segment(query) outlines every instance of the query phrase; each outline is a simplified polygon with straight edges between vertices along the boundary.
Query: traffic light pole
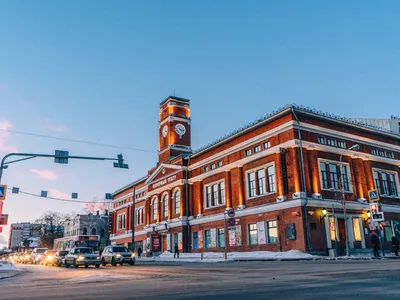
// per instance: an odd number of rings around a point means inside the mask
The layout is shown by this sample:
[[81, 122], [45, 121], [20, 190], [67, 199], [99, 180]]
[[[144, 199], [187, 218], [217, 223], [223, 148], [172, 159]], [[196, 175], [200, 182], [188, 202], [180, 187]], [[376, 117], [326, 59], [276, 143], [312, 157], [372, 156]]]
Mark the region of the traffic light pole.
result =
[[[121, 155], [121, 158], [119, 154], [118, 158], [112, 158], [96, 157], [74, 156], [64, 156], [45, 154], [23, 153], [10, 153], [6, 155], [5, 155], [1, 161], [0, 168], [0, 183], [1, 183], [3, 172], [4, 169], [8, 168], [9, 164], [22, 161], [39, 157], [51, 158], [72, 159], [94, 160], [103, 161], [107, 160], [112, 161], [118, 161], [123, 160]], [[19, 159], [12, 161], [6, 162], [7, 157], [8, 158], [12, 156], [14, 156], [25, 157], [20, 159]]]

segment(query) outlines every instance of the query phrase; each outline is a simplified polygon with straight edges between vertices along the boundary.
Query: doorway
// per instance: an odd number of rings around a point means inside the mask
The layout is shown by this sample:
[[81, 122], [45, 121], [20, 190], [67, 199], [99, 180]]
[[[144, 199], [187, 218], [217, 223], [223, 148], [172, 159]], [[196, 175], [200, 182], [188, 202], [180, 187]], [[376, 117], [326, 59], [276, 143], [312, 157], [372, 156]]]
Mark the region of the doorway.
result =
[[163, 235], [162, 239], [163, 237], [163, 249], [162, 247], [163, 252], [167, 251], [167, 236], [165, 235]]
[[344, 253], [345, 253], [346, 245], [346, 239], [345, 224], [345, 220], [343, 219], [338, 218], [338, 225], [339, 241], [339, 245], [338, 250], [341, 254]]

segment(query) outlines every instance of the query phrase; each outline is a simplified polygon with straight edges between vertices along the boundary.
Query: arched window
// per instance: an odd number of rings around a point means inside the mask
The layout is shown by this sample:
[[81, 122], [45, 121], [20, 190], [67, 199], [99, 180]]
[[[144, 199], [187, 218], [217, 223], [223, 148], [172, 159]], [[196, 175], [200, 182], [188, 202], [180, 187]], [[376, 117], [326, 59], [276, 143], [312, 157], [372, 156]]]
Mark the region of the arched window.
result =
[[175, 191], [174, 196], [174, 210], [175, 214], [180, 214], [180, 191], [179, 189]]
[[87, 235], [87, 228], [83, 228], [83, 235]]
[[165, 217], [163, 218], [168, 217], [168, 196], [167, 194], [163, 196], [162, 203], [162, 216]]
[[91, 235], [96, 235], [97, 231], [96, 232], [96, 228], [92, 228], [91, 231]]
[[102, 239], [105, 235], [105, 229], [101, 229], [100, 236]]
[[153, 198], [152, 205], [152, 220], [157, 220], [158, 208], [158, 201], [156, 200], [158, 200], [156, 197], [154, 200]]

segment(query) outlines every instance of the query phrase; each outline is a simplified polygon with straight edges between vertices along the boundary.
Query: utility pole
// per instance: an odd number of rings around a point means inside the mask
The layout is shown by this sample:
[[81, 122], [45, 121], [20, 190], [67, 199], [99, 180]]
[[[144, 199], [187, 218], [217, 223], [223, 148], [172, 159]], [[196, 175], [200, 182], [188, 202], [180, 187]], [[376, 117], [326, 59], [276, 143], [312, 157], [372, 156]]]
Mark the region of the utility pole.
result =
[[136, 201], [136, 184], [134, 184], [133, 189], [133, 194], [132, 211], [132, 221], [131, 219], [132, 225], [131, 223], [132, 231], [131, 229], [132, 237], [131, 235], [132, 252], [135, 252], [135, 217], [136, 211], [135, 213]]

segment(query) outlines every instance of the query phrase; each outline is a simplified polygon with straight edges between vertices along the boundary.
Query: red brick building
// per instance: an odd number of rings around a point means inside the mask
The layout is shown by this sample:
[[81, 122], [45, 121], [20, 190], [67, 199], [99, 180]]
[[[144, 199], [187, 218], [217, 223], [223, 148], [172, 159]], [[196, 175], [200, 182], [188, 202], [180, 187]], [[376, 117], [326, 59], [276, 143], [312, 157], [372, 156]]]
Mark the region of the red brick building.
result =
[[[282, 108], [196, 151], [191, 150], [190, 100], [170, 96], [160, 104], [158, 161], [156, 166], [148, 171], [146, 176], [120, 189], [113, 194], [113, 219], [111, 239], [113, 243], [128, 245], [132, 239], [132, 219], [135, 223], [134, 230], [136, 247], [148, 247], [151, 243], [151, 238], [154, 234], [160, 239], [161, 251], [171, 250], [176, 242], [183, 251], [223, 251], [226, 245], [228, 251], [286, 251], [294, 249], [319, 253], [326, 253], [335, 246], [342, 253], [346, 247], [346, 236], [351, 251], [365, 251], [371, 247], [369, 239], [370, 231], [375, 224], [368, 217], [368, 191], [374, 189], [379, 191], [385, 219], [382, 235], [386, 247], [390, 247], [392, 234], [400, 234], [400, 199], [399, 195], [400, 153], [400, 138], [398, 134], [368, 125], [293, 105]], [[229, 220], [225, 212], [232, 207], [235, 212], [234, 220]], [[342, 198], [346, 200], [346, 222], [344, 214]]]

